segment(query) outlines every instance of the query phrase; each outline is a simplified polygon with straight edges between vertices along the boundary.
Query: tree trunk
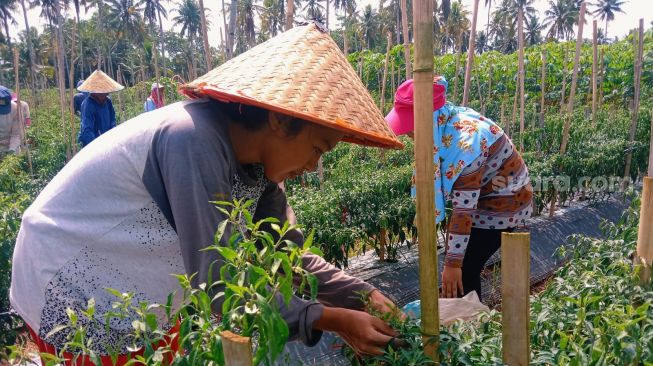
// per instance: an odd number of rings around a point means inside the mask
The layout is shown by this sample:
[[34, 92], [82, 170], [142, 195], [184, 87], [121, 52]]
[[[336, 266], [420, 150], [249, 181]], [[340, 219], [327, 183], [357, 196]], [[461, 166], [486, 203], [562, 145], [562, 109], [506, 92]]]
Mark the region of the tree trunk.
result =
[[231, 58], [229, 46], [229, 35], [227, 22], [226, 17], [226, 12], [225, 7], [224, 0], [221, 0], [221, 5], [222, 5], [221, 9], [223, 21], [223, 27], [225, 35], [224, 36], [223, 48], [225, 53], [225, 59], [228, 59], [227, 60]]
[[385, 104], [385, 99], [386, 87], [387, 81], [388, 67], [390, 52], [392, 45], [392, 35], [389, 31], [387, 34], [387, 49], [384, 64], [383, 74], [381, 86], [380, 97], [380, 109], [383, 115], [386, 112], [384, 108]]
[[35, 67], [34, 47], [33, 46], [29, 30], [29, 25], [26, 6], [25, 5], [25, 0], [21, 0], [21, 5], [25, 24], [26, 34], [26, 40], [28, 48], [29, 56], [29, 74], [31, 86], [30, 91], [32, 102], [36, 102], [36, 92]]
[[592, 69], [592, 111], [591, 120], [592, 126], [596, 126], [597, 95], [598, 97], [597, 84], [597, 58], [598, 54], [597, 49], [597, 22], [595, 19], [593, 22], [593, 46]]
[[329, 17], [330, 13], [329, 8], [329, 0], [325, 0], [326, 4], [326, 29], [329, 30]]
[[464, 84], [463, 99], [462, 106], [468, 106], [472, 67], [474, 57], [475, 43], [475, 39], [476, 27], [478, 11], [479, 0], [474, 0], [474, 4], [472, 20], [470, 35], [469, 40], [467, 53], [468, 53], [467, 61]]
[[[635, 139], [640, 101], [640, 89], [643, 55], [644, 22], [642, 17], [639, 21], [638, 46], [634, 53], [635, 54], [634, 71], [634, 95], [632, 117], [629, 135], [629, 146], [632, 147]], [[629, 149], [627, 154], [623, 179], [622, 189], [627, 188], [630, 178], [630, 173], [632, 161], [632, 149]]]
[[[165, 38], [163, 30], [161, 13], [157, 11], [158, 18], [159, 24], [159, 38], [161, 50], [162, 66], [163, 77], [167, 77], [168, 75], [166, 69], [166, 65], [165, 46], [164, 48], [165, 42]], [[159, 4], [159, 0], [157, 0], [157, 4]]]
[[343, 28], [343, 52], [346, 59], [348, 55], [348, 37], [346, 28]]
[[294, 17], [294, 0], [286, 0], [286, 16], [285, 29], [286, 31], [292, 28], [293, 27]]
[[204, 0], [199, 0], [200, 11], [201, 27], [202, 36], [206, 69], [206, 73], [212, 69], [212, 58], [208, 38], [206, 17], [204, 5]]
[[229, 27], [227, 34], [228, 46], [228, 53], [231, 59], [234, 55], [235, 39], [236, 29], [236, 25], [238, 13], [238, 0], [231, 0], [230, 6]]
[[604, 49], [602, 46], [601, 49], [599, 61], [599, 84], [598, 93], [599, 91], [598, 100], [598, 104], [601, 105], [603, 104], [603, 89], [604, 71], [605, 67], [604, 62]]
[[560, 150], [561, 155], [566, 153], [571, 121], [571, 116], [573, 112], [578, 74], [581, 50], [583, 40], [582, 37], [586, 4], [584, 1], [581, 6], [579, 17], [578, 26], [576, 49], [572, 74], [572, 80], [571, 87], [567, 109], [568, 118], [566, 119], [562, 137], [562, 142]]
[[104, 43], [103, 30], [104, 21], [103, 16], [103, 4], [102, 0], [97, 0], [98, 13], [98, 17], [97, 22], [99, 33], [101, 35], [98, 41], [97, 46], [97, 62], [96, 69], [101, 71], [102, 53], [102, 48]]
[[402, 22], [402, 26], [403, 40], [406, 71], [406, 80], [411, 79], [412, 77], [410, 51], [410, 43], [408, 26], [407, 7], [407, 0], [400, 0], [401, 14]]
[[525, 98], [524, 83], [525, 79], [524, 60], [524, 45], [523, 22], [523, 10], [520, 6], [518, 13], [518, 21], [519, 53], [518, 57], [519, 57], [518, 65], [519, 71], [519, 75], [518, 79], [519, 83], [520, 99], [520, 145], [520, 151], [524, 152], [523, 151], [523, 138], [525, 127], [524, 115], [525, 109]]

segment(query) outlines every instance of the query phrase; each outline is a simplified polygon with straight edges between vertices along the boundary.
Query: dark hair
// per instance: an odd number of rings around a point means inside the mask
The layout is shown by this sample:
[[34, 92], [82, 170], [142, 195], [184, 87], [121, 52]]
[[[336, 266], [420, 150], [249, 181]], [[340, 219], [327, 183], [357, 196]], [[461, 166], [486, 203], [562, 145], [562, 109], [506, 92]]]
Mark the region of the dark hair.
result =
[[[240, 103], [219, 103], [222, 111], [233, 121], [240, 124], [248, 130], [255, 131], [262, 129], [269, 119], [269, 115], [270, 111], [266, 109]], [[304, 120], [287, 115], [279, 114], [281, 121], [285, 123], [286, 127], [286, 134], [290, 137], [297, 135], [304, 127], [306, 123]]]

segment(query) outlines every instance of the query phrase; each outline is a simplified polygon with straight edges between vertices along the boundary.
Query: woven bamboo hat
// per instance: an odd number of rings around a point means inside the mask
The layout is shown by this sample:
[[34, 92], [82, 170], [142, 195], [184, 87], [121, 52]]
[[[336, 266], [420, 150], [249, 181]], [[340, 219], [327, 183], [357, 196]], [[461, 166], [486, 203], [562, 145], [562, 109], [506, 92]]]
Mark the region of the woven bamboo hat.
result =
[[299, 118], [345, 132], [344, 141], [365, 145], [389, 148], [402, 148], [402, 144], [391, 131], [369, 93], [334, 41], [314, 24], [294, 28], [255, 47], [180, 88], [181, 92], [192, 98], [207, 97], [226, 102], [236, 102], [256, 106]]
[[110, 77], [106, 74], [100, 70], [96, 70], [76, 89], [81, 92], [98, 93], [107, 93], [116, 92], [121, 90], [125, 87], [115, 81]]

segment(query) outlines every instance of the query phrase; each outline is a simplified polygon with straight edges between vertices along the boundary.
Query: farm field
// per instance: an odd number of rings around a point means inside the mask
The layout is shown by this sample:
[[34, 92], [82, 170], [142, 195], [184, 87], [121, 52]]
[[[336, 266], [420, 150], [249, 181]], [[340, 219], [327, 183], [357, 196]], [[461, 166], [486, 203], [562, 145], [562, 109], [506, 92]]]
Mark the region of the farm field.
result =
[[[432, 56], [434, 73], [448, 79], [447, 100], [476, 110], [502, 127], [523, 157], [533, 185], [533, 221], [542, 226], [565, 214], [565, 208], [581, 207], [577, 212], [611, 200], [624, 203], [617, 222], [602, 221], [599, 237], [580, 231], [561, 243], [545, 279], [529, 290], [527, 320], [528, 365], [653, 365], [653, 282], [644, 280], [647, 266], [633, 264], [640, 256], [648, 195], [646, 185], [651, 173], [653, 117], [653, 29], [650, 25], [613, 39], [603, 36], [593, 45], [589, 18], [582, 43], [575, 42], [573, 22], [569, 29], [528, 40], [521, 59], [515, 25], [510, 36], [494, 31], [494, 47], [480, 28], [467, 83], [465, 77], [471, 11], [457, 1], [451, 1], [450, 20], [436, 18], [436, 37]], [[111, 317], [134, 320], [125, 341], [130, 349], [141, 350], [140, 361], [149, 365], [228, 365], [226, 330], [248, 338], [250, 364], [330, 364], [288, 355], [288, 329], [273, 299], [279, 297], [288, 303], [294, 295], [316, 302], [318, 278], [302, 268], [302, 255], [316, 254], [346, 272], [354, 260], [371, 252], [379, 271], [406, 260], [405, 251], [421, 251], [416, 198], [410, 193], [414, 181], [416, 148], [413, 139], [400, 136], [404, 149], [387, 150], [342, 142], [321, 157], [318, 169], [285, 181], [285, 191], [299, 225], [271, 225], [273, 236], [251, 219], [249, 202], [215, 202], [216, 209], [229, 211], [228, 220], [218, 228], [215, 245], [207, 248], [221, 258], [220, 282], [227, 287], [220, 295], [228, 298], [218, 318], [211, 306], [218, 296], [205, 287], [195, 288], [191, 276], [176, 272], [183, 304], [174, 308], [171, 294], [167, 304], [142, 303], [130, 289], [107, 289], [116, 299]], [[140, 46], [118, 34], [112, 47], [106, 26], [133, 32], [116, 14], [121, 7], [130, 8], [130, 0], [107, 4], [112, 21], [98, 21], [98, 12], [88, 19], [62, 18], [63, 23], [30, 36], [31, 44], [17, 37], [16, 44], [0, 43], [0, 57], [13, 67], [0, 72], [0, 83], [19, 90], [21, 99], [29, 104], [31, 117], [21, 152], [0, 155], [0, 364], [25, 364], [36, 355], [24, 322], [12, 311], [9, 301], [13, 254], [23, 214], [44, 188], [79, 151], [80, 120], [69, 105], [74, 93], [73, 84], [99, 63], [126, 88], [110, 95], [119, 125], [141, 114], [153, 81], [163, 86], [165, 104], [188, 99], [178, 91], [187, 81], [270, 38], [283, 28], [278, 18], [257, 14], [257, 31], [251, 34], [245, 21], [217, 48], [203, 44], [198, 5], [192, 0], [177, 4], [175, 25], [185, 30], [164, 32], [154, 17], [137, 17], [146, 30]], [[491, 310], [470, 320], [439, 326], [435, 343], [424, 342], [423, 320], [382, 314], [366, 307], [398, 332], [400, 341], [383, 349], [382, 355], [361, 358], [346, 342], [337, 339], [338, 359], [354, 365], [422, 365], [437, 364], [456, 365], [506, 365], [506, 332], [502, 302], [488, 302]], [[381, 37], [380, 18], [401, 18], [399, 1], [386, 7], [382, 1], [379, 12], [369, 7], [350, 13], [343, 4], [339, 30], [330, 34], [384, 116], [392, 109], [395, 92], [408, 73], [401, 21], [387, 27], [388, 37]], [[89, 326], [105, 322], [96, 315], [95, 301], [90, 298], [85, 311], [68, 313], [68, 322], [57, 329], [69, 331], [65, 351], [101, 364]], [[301, 228], [307, 240], [299, 246], [276, 239], [295, 228]], [[225, 232], [225, 225], [242, 228], [248, 235], [228, 237], [229, 246], [216, 245]], [[310, 1], [300, 9], [319, 21], [323, 15]], [[180, 331], [180, 352], [168, 341], [171, 329]], [[449, 236], [445, 220], [434, 227], [439, 238]], [[416, 43], [407, 46], [414, 64], [419, 57]], [[50, 365], [60, 363], [64, 354], [47, 356]], [[48, 54], [43, 51], [48, 41], [61, 43]], [[486, 271], [501, 271], [501, 263], [493, 263]], [[164, 313], [169, 323], [163, 324], [156, 318]], [[169, 57], [158, 54], [163, 42]], [[19, 61], [14, 71], [13, 46]], [[369, 18], [378, 15], [373, 31]], [[445, 243], [437, 242], [441, 255]], [[542, 23], [536, 33], [545, 33]], [[117, 358], [119, 349], [109, 353]]]

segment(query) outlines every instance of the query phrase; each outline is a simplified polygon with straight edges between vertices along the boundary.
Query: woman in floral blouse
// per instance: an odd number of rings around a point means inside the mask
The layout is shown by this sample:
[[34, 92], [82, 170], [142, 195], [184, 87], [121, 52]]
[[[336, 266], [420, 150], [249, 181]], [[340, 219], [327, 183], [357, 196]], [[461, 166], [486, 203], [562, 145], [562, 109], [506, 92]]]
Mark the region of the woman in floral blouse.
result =
[[[491, 120], [468, 108], [456, 106], [446, 102], [446, 79], [436, 76], [434, 83], [434, 169], [436, 222], [441, 222], [445, 217], [445, 202], [451, 200], [452, 211], [448, 223], [446, 253], [442, 275], [442, 297], [459, 297], [475, 290], [481, 296], [480, 274], [488, 260], [500, 247], [502, 233], [524, 225], [532, 213], [532, 188], [527, 168], [521, 156], [508, 136]], [[397, 90], [394, 107], [385, 118], [396, 135], [406, 134], [412, 137], [414, 128], [413, 111], [413, 80], [407, 80]]]

